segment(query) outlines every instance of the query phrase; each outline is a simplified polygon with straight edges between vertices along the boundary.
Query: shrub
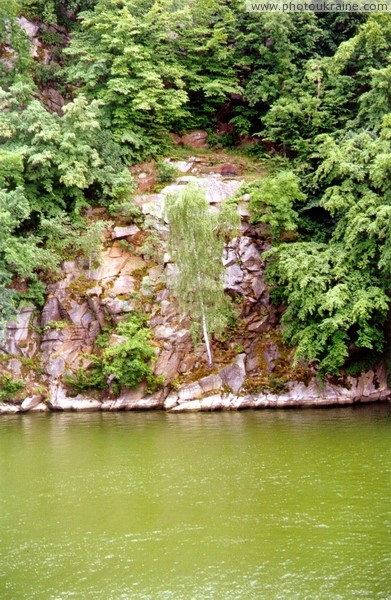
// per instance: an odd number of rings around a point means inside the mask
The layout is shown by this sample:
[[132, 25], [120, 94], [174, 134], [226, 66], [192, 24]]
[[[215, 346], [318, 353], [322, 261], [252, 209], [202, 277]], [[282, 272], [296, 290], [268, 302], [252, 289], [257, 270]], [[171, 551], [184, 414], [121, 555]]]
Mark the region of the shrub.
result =
[[170, 163], [165, 161], [162, 161], [157, 163], [157, 183], [169, 183], [174, 180], [178, 173], [176, 168]]
[[109, 338], [108, 334], [99, 336], [97, 345], [101, 350], [100, 356], [94, 355], [88, 355], [93, 361], [92, 365], [87, 371], [80, 368], [73, 374], [64, 376], [64, 382], [72, 387], [76, 392], [80, 393], [90, 389], [96, 389], [101, 390], [110, 388], [116, 393], [120, 393], [121, 386], [133, 388], [145, 380], [147, 384], [147, 391], [151, 392], [164, 382], [163, 378], [154, 376], [150, 362], [155, 358], [154, 348], [150, 341], [151, 333], [146, 323], [147, 319], [145, 315], [134, 313], [116, 327], [115, 333], [127, 338], [125, 341], [114, 346], [108, 346]]
[[16, 379], [9, 373], [3, 373], [0, 377], [0, 401], [10, 402], [14, 399], [18, 392], [24, 389], [25, 385], [23, 381]]

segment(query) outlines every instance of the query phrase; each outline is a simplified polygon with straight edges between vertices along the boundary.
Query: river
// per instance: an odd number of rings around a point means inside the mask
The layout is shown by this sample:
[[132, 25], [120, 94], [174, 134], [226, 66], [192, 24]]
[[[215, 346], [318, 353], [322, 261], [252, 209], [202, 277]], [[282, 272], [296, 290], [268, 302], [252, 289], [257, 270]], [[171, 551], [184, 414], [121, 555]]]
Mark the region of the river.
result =
[[2, 416], [0, 424], [0, 600], [49, 600], [69, 598], [103, 600], [236, 599], [310, 599], [391, 598], [391, 404], [351, 408], [172, 415], [158, 412], [140, 413], [25, 415]]

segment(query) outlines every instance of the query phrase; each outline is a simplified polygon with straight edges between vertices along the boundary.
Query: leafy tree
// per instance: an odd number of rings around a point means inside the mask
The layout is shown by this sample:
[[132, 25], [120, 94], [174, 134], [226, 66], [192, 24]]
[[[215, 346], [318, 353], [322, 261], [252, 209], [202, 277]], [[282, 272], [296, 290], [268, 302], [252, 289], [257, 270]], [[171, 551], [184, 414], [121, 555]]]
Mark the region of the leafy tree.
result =
[[171, 44], [165, 50], [175, 54], [177, 62], [183, 70], [184, 89], [188, 96], [188, 102], [182, 109], [183, 116], [178, 119], [175, 114], [170, 126], [177, 130], [186, 130], [199, 127], [210, 129], [216, 118], [217, 113], [233, 94], [241, 94], [242, 88], [237, 76], [236, 51], [238, 31], [236, 14], [242, 11], [241, 3], [236, 0], [197, 0], [190, 3], [186, 3], [176, 10], [171, 19]]
[[371, 349], [379, 353], [384, 349], [383, 327], [390, 299], [379, 284], [378, 278], [373, 279], [371, 271], [354, 269], [350, 265], [346, 265], [346, 253], [342, 245], [333, 244], [324, 245], [313, 242], [298, 242], [293, 244], [286, 244], [269, 252], [268, 256], [271, 261], [268, 271], [269, 281], [275, 286], [279, 286], [279, 298], [288, 304], [282, 318], [284, 340], [296, 347], [296, 360], [303, 359], [317, 363], [321, 375], [328, 373], [339, 374], [339, 369], [343, 366], [349, 355], [349, 343], [353, 342], [356, 347]]
[[99, 106], [97, 102], [88, 103], [82, 95], [65, 107], [63, 116], [51, 113], [36, 99], [32, 97], [32, 88], [20, 82], [6, 90], [0, 90], [0, 141], [2, 145], [0, 152], [0, 269], [9, 283], [16, 276], [27, 283], [30, 289], [24, 296], [42, 302], [44, 285], [38, 281], [38, 274], [43, 271], [57, 270], [59, 264], [70, 251], [87, 255], [91, 267], [96, 253], [95, 246], [99, 244], [104, 224], [96, 223], [86, 230], [84, 220], [80, 216], [80, 211], [92, 203], [107, 204], [127, 198], [131, 189], [131, 178], [121, 159], [116, 145], [109, 134], [101, 131], [98, 119]]
[[99, 116], [100, 104], [96, 101], [89, 102], [81, 95], [64, 107], [64, 113], [61, 117], [55, 113], [51, 113], [36, 99], [31, 98], [32, 89], [23, 85], [15, 85], [7, 92], [3, 90], [0, 94], [0, 140], [8, 150], [21, 153], [23, 162], [23, 175], [25, 192], [32, 210], [54, 215], [65, 209], [77, 212], [90, 204], [89, 196], [95, 196], [98, 202], [123, 197], [130, 188], [131, 178], [115, 150], [110, 158], [107, 151], [115, 143], [106, 135], [101, 135]]
[[154, 138], [163, 133], [168, 122], [187, 100], [187, 94], [183, 89], [182, 70], [176, 65], [175, 57], [166, 51], [170, 30], [165, 18], [160, 16], [157, 6], [153, 7], [148, 11], [143, 3], [137, 0], [118, 3], [117, 0], [99, 0], [93, 12], [81, 13], [82, 29], [74, 38], [67, 52], [74, 60], [69, 69], [70, 81], [77, 81], [85, 93], [104, 102], [104, 114], [106, 123], [114, 133], [116, 140], [130, 146], [134, 158], [141, 157], [140, 149], [151, 153], [159, 147]]
[[[20, 154], [2, 151], [0, 156], [0, 272], [9, 274], [12, 272], [24, 278], [30, 278], [34, 271], [44, 264], [49, 268], [54, 267], [55, 263], [51, 254], [39, 246], [40, 238], [36, 235], [30, 232], [23, 236], [16, 235], [30, 218], [31, 208], [22, 186], [17, 184], [21, 182], [22, 172], [22, 163]], [[1, 183], [10, 185], [8, 189], [2, 186]]]
[[167, 196], [165, 209], [170, 229], [169, 250], [179, 272], [175, 284], [175, 291], [182, 309], [191, 315], [195, 333], [202, 332], [207, 351], [209, 366], [213, 363], [210, 341], [210, 333], [221, 331], [225, 327], [227, 319], [226, 314], [227, 298], [224, 294], [224, 269], [222, 263], [222, 254], [225, 237], [233, 235], [239, 225], [239, 217], [234, 204], [228, 202], [224, 204], [219, 214], [211, 213], [203, 191], [188, 185], [181, 194]]
[[391, 105], [391, 64], [383, 68], [370, 70], [370, 88], [360, 96], [359, 103], [360, 108], [356, 120], [356, 124], [367, 129], [378, 132], [381, 127], [384, 115], [388, 113]]
[[391, 203], [390, 118], [386, 116], [379, 137], [367, 133], [349, 134], [339, 144], [328, 134], [317, 138], [318, 152], [322, 159], [314, 178], [324, 186], [320, 204], [336, 221], [327, 243], [320, 244], [314, 241], [302, 241], [278, 246], [269, 252], [268, 278], [280, 300], [288, 305], [281, 320], [286, 341], [296, 346], [296, 357], [317, 362], [321, 373], [337, 373], [349, 356], [349, 344], [353, 343], [356, 348], [368, 349], [380, 353], [385, 347], [384, 328], [390, 305], [390, 288]]
[[76, 20], [78, 12], [85, 10], [92, 9], [97, 0], [67, 0], [65, 3], [64, 0], [20, 0], [20, 4], [24, 15], [33, 20], [39, 21], [50, 25], [54, 25], [58, 23], [71, 27], [72, 22]]
[[91, 270], [98, 264], [103, 233], [108, 224], [103, 221], [96, 221], [90, 224], [81, 218], [73, 222], [68, 215], [62, 213], [55, 217], [41, 219], [41, 223], [39, 231], [41, 237], [45, 242], [45, 248], [49, 251], [54, 251], [56, 256], [62, 259], [68, 256], [73, 257], [79, 252], [88, 259], [88, 275], [91, 276]]
[[235, 27], [234, 16], [228, 2], [197, 0], [193, 3], [180, 4], [174, 0], [150, 3], [143, 0], [99, 0], [93, 11], [80, 13], [81, 29], [75, 33], [67, 53], [72, 60], [68, 73], [71, 82], [77, 82], [84, 94], [103, 101], [105, 123], [113, 132], [117, 141], [128, 146], [130, 160], [134, 161], [149, 155], [155, 155], [162, 150], [167, 131], [189, 129], [200, 126], [210, 126], [210, 118], [214, 120], [216, 112], [232, 93], [241, 91], [235, 74], [233, 47], [235, 39]]
[[252, 222], [257, 222], [268, 223], [270, 226], [270, 232], [273, 237], [278, 237], [283, 231], [296, 231], [298, 215], [293, 208], [294, 202], [305, 200], [305, 196], [300, 190], [300, 182], [298, 176], [291, 171], [281, 171], [274, 176], [268, 176], [241, 189], [245, 193], [250, 193], [250, 210]]
[[[304, 67], [307, 60], [318, 57], [319, 40], [323, 37], [322, 31], [318, 24], [316, 14], [275, 14], [271, 13], [249, 14], [241, 10], [236, 13], [237, 24], [236, 45], [236, 58], [239, 80], [244, 90], [244, 101], [233, 108], [234, 115], [231, 121], [242, 134], [256, 134], [264, 137], [264, 119], [278, 100], [284, 101], [286, 105], [293, 101], [291, 89], [302, 84]], [[267, 132], [268, 138], [273, 139]]]
[[264, 137], [282, 145], [285, 150], [295, 151], [303, 159], [307, 160], [315, 149], [314, 141], [317, 135], [324, 133], [332, 134], [340, 129], [373, 126], [379, 127], [382, 117], [389, 109], [389, 73], [387, 66], [390, 60], [391, 30], [389, 17], [383, 15], [371, 15], [354, 36], [342, 42], [332, 57], [327, 56], [312, 58], [303, 63], [298, 77], [294, 75], [286, 84], [284, 90], [272, 105], [262, 119], [265, 126]]
[[[321, 372], [337, 372], [349, 357], [349, 347], [380, 351], [384, 346], [384, 326], [390, 302], [391, 229], [390, 206], [390, 66], [391, 22], [388, 15], [332, 14], [246, 14], [240, 0], [194, 0], [185, 4], [176, 0], [9, 0], [0, 0], [0, 245], [1, 298], [4, 314], [9, 314], [17, 296], [4, 291], [14, 277], [29, 284], [28, 298], [43, 299], [43, 285], [37, 278], [42, 269], [54, 269], [70, 252], [88, 255], [91, 268], [104, 224], [96, 223], [82, 236], [84, 207], [97, 203], [132, 218], [135, 214], [129, 198], [132, 183], [124, 162], [157, 155], [165, 149], [170, 131], [180, 132], [196, 127], [212, 128], [224, 117], [241, 134], [256, 134], [293, 162], [285, 169], [250, 185], [252, 220], [268, 223], [274, 247], [269, 254], [269, 277], [274, 296], [287, 307], [282, 319], [286, 341], [297, 346], [297, 357], [316, 362]], [[193, 312], [195, 328], [203, 332], [211, 362], [209, 335], [223, 326], [222, 268], [219, 258], [226, 230], [231, 232], [235, 217], [229, 203], [218, 216], [210, 214], [200, 191], [189, 188], [182, 197], [166, 200], [171, 229], [171, 251], [181, 271], [176, 290], [183, 309]], [[61, 64], [69, 64], [64, 95], [71, 100], [60, 115], [47, 111], [30, 79], [40, 65], [33, 66], [29, 41], [16, 18], [21, 14], [51, 25], [64, 24], [72, 31], [70, 46], [63, 55], [63, 40], [57, 51]], [[133, 351], [129, 346], [106, 360], [127, 362]], [[99, 378], [106, 378], [100, 358]], [[46, 43], [54, 38], [51, 30], [46, 32]]]

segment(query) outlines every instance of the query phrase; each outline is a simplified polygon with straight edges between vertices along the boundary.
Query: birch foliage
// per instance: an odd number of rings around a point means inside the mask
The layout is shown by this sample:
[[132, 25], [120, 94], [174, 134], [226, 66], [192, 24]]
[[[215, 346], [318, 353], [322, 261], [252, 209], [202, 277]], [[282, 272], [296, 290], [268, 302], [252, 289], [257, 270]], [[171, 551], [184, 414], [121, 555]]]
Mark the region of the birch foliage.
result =
[[209, 347], [209, 334], [221, 332], [227, 324], [227, 309], [228, 299], [224, 292], [224, 268], [222, 262], [222, 255], [225, 237], [233, 237], [239, 225], [239, 217], [234, 204], [226, 202], [219, 214], [211, 213], [203, 191], [188, 185], [181, 194], [167, 196], [165, 209], [170, 228], [169, 249], [172, 259], [179, 271], [173, 287], [182, 310], [190, 315], [193, 322], [193, 330], [196, 337], [202, 332], [208, 350], [209, 362], [212, 363]]

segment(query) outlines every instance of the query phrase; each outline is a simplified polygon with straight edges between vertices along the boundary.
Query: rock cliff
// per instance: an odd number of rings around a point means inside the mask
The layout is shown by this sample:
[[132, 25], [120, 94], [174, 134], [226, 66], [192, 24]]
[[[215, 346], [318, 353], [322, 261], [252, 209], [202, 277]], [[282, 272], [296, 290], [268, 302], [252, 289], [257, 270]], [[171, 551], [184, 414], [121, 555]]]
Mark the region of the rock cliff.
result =
[[[293, 367], [292, 353], [280, 340], [278, 310], [271, 306], [265, 281], [262, 253], [270, 247], [265, 227], [250, 225], [247, 195], [240, 196], [241, 177], [236, 167], [222, 164], [206, 167], [204, 158], [194, 157], [173, 165], [183, 174], [158, 193], [145, 191], [136, 197], [136, 204], [144, 216], [143, 225], [109, 222], [98, 266], [92, 273], [81, 259], [63, 263], [61, 277], [48, 285], [46, 303], [40, 313], [32, 306], [23, 307], [14, 322], [9, 324], [5, 350], [0, 363], [0, 376], [8, 381], [22, 380], [26, 386], [8, 399], [4, 391], [0, 412], [71, 410], [130, 410], [163, 409], [175, 412], [291, 406], [318, 406], [380, 400], [391, 397], [383, 366], [354, 378], [347, 376], [335, 382], [320, 383], [310, 367]], [[215, 364], [213, 370], [207, 370], [205, 352], [201, 345], [194, 349], [189, 329], [190, 320], [179, 311], [169, 285], [176, 272], [166, 248], [168, 228], [162, 213], [166, 193], [179, 191], [190, 182], [204, 189], [212, 211], [217, 211], [224, 200], [238, 193], [242, 233], [227, 244], [224, 251], [225, 289], [233, 300], [235, 323], [226, 335], [214, 341]], [[109, 344], [119, 343], [114, 327], [132, 311], [142, 311], [148, 315], [156, 357], [153, 372], [164, 379], [164, 385], [152, 394], [147, 394], [144, 384], [132, 390], [122, 388], [116, 396], [109, 389], [98, 393], [76, 394], [67, 383], [71, 375], [90, 368], [98, 335], [103, 331], [110, 331]], [[139, 191], [148, 188], [144, 185], [149, 173], [138, 172]], [[97, 218], [100, 209], [90, 211], [91, 219]]]

